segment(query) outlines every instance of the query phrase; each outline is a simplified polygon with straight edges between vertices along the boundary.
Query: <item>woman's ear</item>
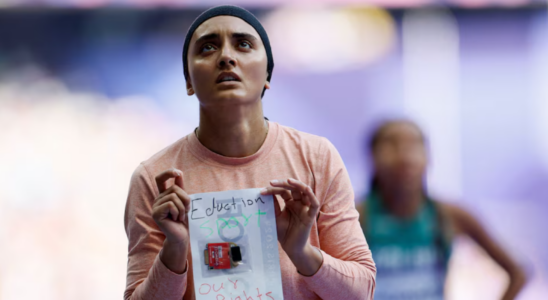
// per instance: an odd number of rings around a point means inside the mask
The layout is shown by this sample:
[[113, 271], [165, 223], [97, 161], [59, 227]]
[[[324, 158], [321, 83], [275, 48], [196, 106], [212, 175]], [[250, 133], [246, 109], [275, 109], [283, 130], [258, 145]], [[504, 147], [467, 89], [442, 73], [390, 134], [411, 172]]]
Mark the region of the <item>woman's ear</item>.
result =
[[186, 81], [187, 95], [190, 96], [191, 96], [195, 94], [195, 92], [194, 91], [191, 83], [190, 80], [188, 80]]

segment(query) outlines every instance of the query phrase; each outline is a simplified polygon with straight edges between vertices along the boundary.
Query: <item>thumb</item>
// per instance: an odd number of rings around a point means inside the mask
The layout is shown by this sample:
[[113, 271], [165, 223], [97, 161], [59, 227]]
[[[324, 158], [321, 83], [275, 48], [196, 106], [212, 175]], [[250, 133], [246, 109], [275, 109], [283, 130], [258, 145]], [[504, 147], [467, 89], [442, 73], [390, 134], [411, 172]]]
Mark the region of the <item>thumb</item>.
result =
[[183, 172], [179, 170], [178, 171], [179, 175], [176, 177], [175, 178], [175, 184], [179, 187], [184, 190], [183, 177]]
[[275, 213], [275, 217], [278, 217], [282, 213], [280, 204], [280, 200], [278, 199], [277, 195], [272, 195], [274, 204]]

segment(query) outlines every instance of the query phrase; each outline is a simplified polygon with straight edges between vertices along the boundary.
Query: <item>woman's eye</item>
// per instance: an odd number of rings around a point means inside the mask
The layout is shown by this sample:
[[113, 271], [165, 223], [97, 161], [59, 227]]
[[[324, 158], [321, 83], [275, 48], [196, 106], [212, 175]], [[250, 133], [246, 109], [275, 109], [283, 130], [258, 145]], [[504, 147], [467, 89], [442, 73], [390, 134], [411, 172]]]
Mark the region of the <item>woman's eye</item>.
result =
[[243, 48], [251, 48], [251, 44], [250, 43], [246, 41], [241, 41], [243, 42], [240, 42], [239, 46]]
[[207, 44], [202, 47], [202, 52], [207, 52], [211, 51], [215, 49], [211, 44]]

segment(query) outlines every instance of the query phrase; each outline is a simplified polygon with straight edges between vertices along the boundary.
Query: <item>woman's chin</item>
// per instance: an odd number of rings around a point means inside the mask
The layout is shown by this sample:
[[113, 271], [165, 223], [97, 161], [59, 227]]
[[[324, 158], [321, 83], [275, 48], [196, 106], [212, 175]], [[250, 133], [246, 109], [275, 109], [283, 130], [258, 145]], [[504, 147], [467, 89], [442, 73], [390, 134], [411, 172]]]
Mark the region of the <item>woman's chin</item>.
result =
[[233, 105], [242, 104], [247, 104], [255, 101], [261, 97], [258, 97], [250, 95], [239, 89], [231, 89], [227, 90], [216, 91], [214, 95], [212, 95], [208, 103], [215, 103], [216, 105], [221, 104], [229, 104]]

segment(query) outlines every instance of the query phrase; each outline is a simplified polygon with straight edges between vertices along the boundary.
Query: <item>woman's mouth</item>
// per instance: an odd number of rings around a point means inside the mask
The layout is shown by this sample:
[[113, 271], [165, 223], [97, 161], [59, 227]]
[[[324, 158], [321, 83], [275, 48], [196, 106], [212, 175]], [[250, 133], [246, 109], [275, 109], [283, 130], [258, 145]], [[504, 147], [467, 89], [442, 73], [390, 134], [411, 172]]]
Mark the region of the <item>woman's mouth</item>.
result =
[[222, 72], [217, 78], [216, 83], [225, 83], [236, 82], [240, 82], [241, 80], [238, 75], [232, 72]]

